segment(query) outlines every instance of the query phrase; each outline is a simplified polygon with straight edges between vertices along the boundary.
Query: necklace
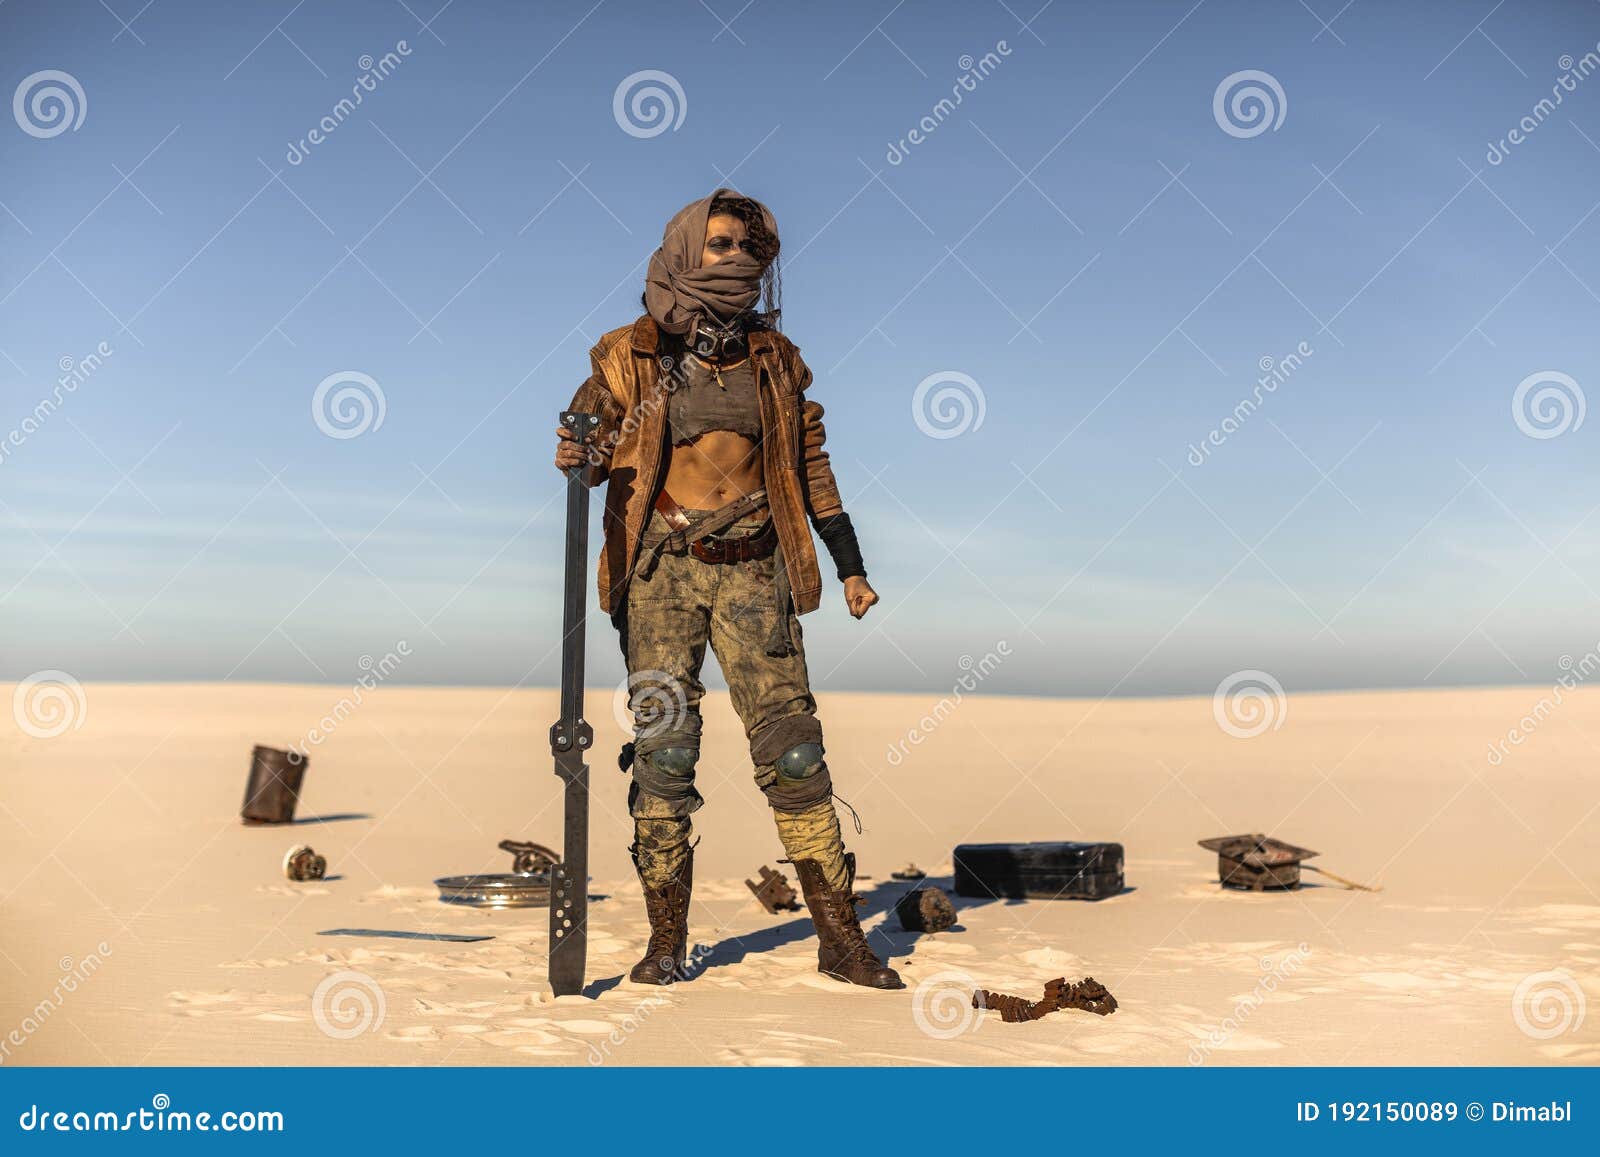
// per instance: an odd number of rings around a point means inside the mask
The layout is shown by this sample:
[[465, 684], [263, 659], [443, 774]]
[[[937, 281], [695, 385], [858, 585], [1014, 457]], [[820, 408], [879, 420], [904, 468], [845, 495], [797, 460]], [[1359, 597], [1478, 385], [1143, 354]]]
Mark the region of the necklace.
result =
[[711, 372], [719, 389], [725, 392], [727, 388], [722, 376], [723, 370], [736, 368], [744, 363], [748, 358], [740, 358], [737, 362], [727, 363], [707, 359], [691, 351], [690, 356], [703, 367]]

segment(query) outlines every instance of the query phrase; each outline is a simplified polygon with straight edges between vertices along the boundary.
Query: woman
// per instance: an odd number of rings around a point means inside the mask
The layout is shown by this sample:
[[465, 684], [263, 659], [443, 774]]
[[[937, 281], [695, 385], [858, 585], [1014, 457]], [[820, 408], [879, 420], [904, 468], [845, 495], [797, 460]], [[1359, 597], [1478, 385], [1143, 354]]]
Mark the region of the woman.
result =
[[629, 673], [635, 737], [622, 758], [633, 770], [628, 805], [636, 827], [632, 857], [643, 887], [651, 931], [646, 955], [629, 974], [634, 981], [659, 985], [689, 978], [685, 963], [692, 874], [691, 815], [704, 801], [693, 785], [701, 735], [702, 662], [709, 642], [727, 678], [731, 700], [746, 729], [756, 781], [773, 810], [780, 839], [799, 877], [819, 938], [819, 971], [840, 981], [882, 989], [903, 988], [899, 976], [869, 948], [855, 911], [854, 859], [844, 848], [796, 617], [818, 607], [821, 583], [811, 526], [828, 546], [851, 614], [858, 619], [876, 602], [823, 445], [822, 407], [803, 395], [813, 378], [793, 344], [778, 331], [778, 228], [765, 205], [720, 188], [674, 215], [648, 267], [642, 318], [604, 335], [591, 352], [592, 371], [568, 409], [601, 416], [600, 433], [586, 446], [561, 428], [555, 462], [563, 470], [588, 465], [590, 484], [608, 484], [599, 580], [601, 604], [618, 627]]

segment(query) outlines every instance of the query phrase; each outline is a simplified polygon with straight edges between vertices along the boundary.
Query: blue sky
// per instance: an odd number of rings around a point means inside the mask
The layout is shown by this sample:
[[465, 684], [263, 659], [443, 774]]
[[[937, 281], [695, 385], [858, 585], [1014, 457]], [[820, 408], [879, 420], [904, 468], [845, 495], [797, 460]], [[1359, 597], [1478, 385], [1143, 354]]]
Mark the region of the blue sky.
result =
[[[836, 467], [884, 603], [860, 624], [847, 618], [833, 580], [805, 631], [819, 689], [948, 690], [969, 658], [1010, 647], [984, 691], [1045, 694], [1208, 694], [1229, 672], [1260, 668], [1293, 689], [1550, 681], [1597, 642], [1597, 417], [1579, 424], [1576, 403], [1600, 381], [1600, 76], [1573, 80], [1559, 107], [1533, 111], [1600, 41], [1600, 5], [1589, 3], [908, 3], [397, 3], [12, 0], [0, 8], [0, 78], [9, 94], [46, 69], [70, 74], [84, 94], [77, 128], [0, 118], [0, 434], [19, 430], [69, 360], [110, 348], [92, 374], [0, 458], [0, 679], [62, 669], [79, 679], [347, 681], [405, 639], [399, 682], [549, 685], [555, 681], [562, 512], [548, 433], [600, 333], [635, 317], [643, 263], [673, 210], [727, 182], [767, 201], [784, 235], [785, 328], [814, 369]], [[312, 416], [317, 384], [349, 371], [378, 383], [384, 419], [355, 438], [327, 437]], [[912, 410], [919, 383], [942, 373], [983, 406], [956, 436], [930, 437]], [[674, 127], [618, 122], [613, 103], [626, 78], [651, 69], [673, 77]], [[1272, 77], [1275, 128], [1217, 119], [1213, 98], [1227, 77], [1249, 70]], [[1565, 432], [1534, 438], [1512, 410], [1519, 382], [1564, 373]], [[1310, 351], [1197, 466], [1190, 453], [1255, 390], [1263, 359], [1281, 360]], [[297, 164], [287, 156], [386, 52], [398, 62]], [[596, 684], [621, 675], [611, 628], [597, 617], [590, 654]], [[995, 56], [953, 110], [935, 110], [987, 52]], [[1536, 125], [1491, 164], [1490, 146], [1532, 115]], [[889, 151], [926, 117], [936, 126], [891, 163]]]

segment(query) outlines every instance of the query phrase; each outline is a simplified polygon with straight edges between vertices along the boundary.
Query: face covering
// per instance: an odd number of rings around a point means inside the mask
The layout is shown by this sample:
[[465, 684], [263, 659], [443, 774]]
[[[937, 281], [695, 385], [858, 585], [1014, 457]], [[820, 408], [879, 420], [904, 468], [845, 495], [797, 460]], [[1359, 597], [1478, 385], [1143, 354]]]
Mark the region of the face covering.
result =
[[[647, 311], [665, 332], [687, 335], [701, 320], [729, 319], [752, 307], [759, 299], [764, 266], [743, 249], [709, 266], [700, 265], [712, 203], [720, 196], [741, 196], [732, 190], [720, 187], [712, 195], [688, 204], [668, 222], [661, 245], [651, 257], [647, 272], [645, 298]], [[777, 237], [776, 222], [769, 210], [757, 201], [772, 236]]]

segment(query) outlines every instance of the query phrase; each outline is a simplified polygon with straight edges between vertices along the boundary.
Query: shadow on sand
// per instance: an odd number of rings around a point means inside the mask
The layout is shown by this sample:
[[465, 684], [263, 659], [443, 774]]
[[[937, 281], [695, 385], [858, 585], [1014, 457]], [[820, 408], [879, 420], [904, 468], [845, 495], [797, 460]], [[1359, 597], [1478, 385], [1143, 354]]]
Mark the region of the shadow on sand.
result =
[[[704, 969], [734, 965], [752, 954], [769, 952], [781, 946], [815, 937], [815, 932], [809, 915], [802, 909], [793, 920], [741, 936], [729, 936], [706, 948], [698, 947]], [[940, 887], [949, 896], [957, 911], [958, 922], [951, 931], [964, 931], [959, 919], [964, 911], [1003, 901], [990, 898], [957, 897], [953, 891], [953, 876], [910, 881], [888, 879], [873, 882], [871, 889], [858, 891], [865, 901], [857, 908], [863, 924], [880, 914], [891, 911], [900, 898], [918, 887]], [[868, 932], [869, 945], [882, 957], [902, 960], [913, 955], [916, 942], [926, 933], [902, 930], [893, 919]]]
[[[790, 920], [743, 935], [730, 935], [711, 944], [691, 941], [689, 956], [696, 973], [737, 964], [752, 955], [770, 952], [780, 947], [816, 937], [812, 921], [803, 908]], [[919, 887], [937, 887], [946, 892], [957, 912], [957, 922], [949, 931], [966, 931], [959, 919], [962, 913], [996, 903], [1019, 907], [1031, 901], [1018, 899], [960, 897], [954, 893], [953, 876], [931, 877], [916, 881], [876, 880], [868, 891], [858, 890], [864, 901], [857, 909], [864, 924], [879, 914], [890, 912], [902, 896]], [[891, 920], [868, 932], [868, 939], [875, 952], [891, 964], [914, 956], [916, 942], [927, 933], [902, 930], [897, 921]], [[620, 985], [623, 975], [594, 980], [584, 988], [582, 995], [593, 998]], [[1128, 895], [1137, 889], [1125, 886], [1116, 896]]]

